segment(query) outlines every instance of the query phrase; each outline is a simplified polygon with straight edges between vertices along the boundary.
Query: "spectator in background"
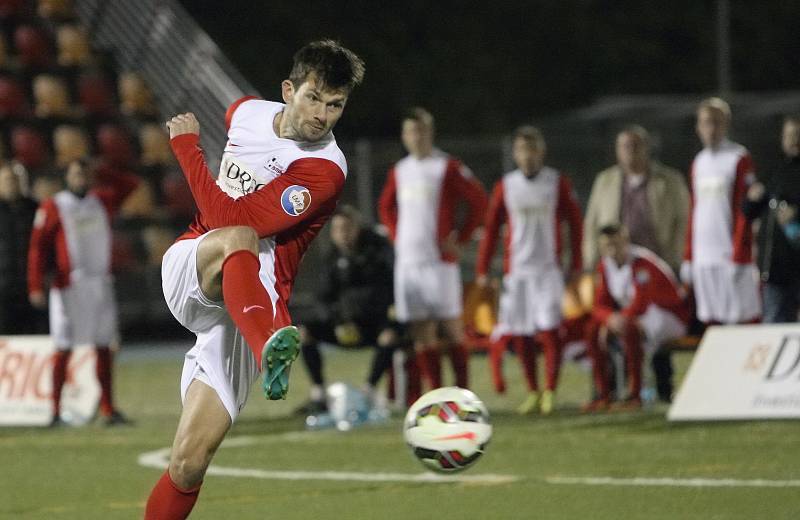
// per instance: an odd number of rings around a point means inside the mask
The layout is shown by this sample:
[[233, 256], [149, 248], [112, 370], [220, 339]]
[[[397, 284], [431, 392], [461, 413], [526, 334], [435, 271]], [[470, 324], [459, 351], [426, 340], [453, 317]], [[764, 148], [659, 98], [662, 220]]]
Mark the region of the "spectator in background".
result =
[[616, 136], [615, 149], [617, 164], [599, 173], [593, 184], [584, 220], [583, 249], [584, 266], [591, 270], [599, 258], [597, 247], [600, 228], [611, 225], [623, 225], [629, 230], [631, 243], [648, 248], [664, 260], [677, 272], [680, 265], [682, 251], [685, 241], [685, 229], [688, 216], [689, 196], [683, 176], [679, 171], [668, 167], [651, 158], [651, 138], [642, 126], [634, 125], [621, 130]]
[[[564, 289], [564, 276], [561, 265], [561, 228], [565, 222], [569, 227], [571, 264], [567, 270], [567, 277], [578, 277], [582, 269], [581, 248], [582, 223], [580, 209], [570, 181], [565, 175], [544, 164], [546, 144], [542, 134], [536, 127], [524, 126], [516, 130], [513, 141], [513, 156], [517, 169], [504, 175], [496, 184], [492, 194], [477, 262], [477, 285], [487, 287], [490, 262], [499, 239], [501, 226], [506, 223], [503, 289], [500, 299], [499, 322], [492, 335], [500, 344], [492, 348], [493, 352], [504, 352], [508, 344], [512, 343], [522, 364], [528, 385], [529, 395], [518, 409], [519, 413], [526, 414], [539, 410], [545, 415], [552, 412], [561, 358], [561, 348], [558, 330], [561, 323], [561, 305]], [[533, 343], [534, 333], [545, 354], [546, 380], [545, 390], [540, 395], [536, 372], [536, 352]]]
[[[464, 331], [462, 319], [462, 284], [459, 263], [462, 247], [468, 243], [484, 216], [487, 200], [483, 187], [463, 163], [434, 147], [434, 118], [429, 112], [421, 108], [413, 108], [402, 120], [402, 141], [409, 155], [396, 163], [389, 172], [379, 202], [380, 219], [388, 229], [395, 247], [394, 296], [398, 322], [410, 324], [410, 332], [414, 342], [419, 366], [432, 388], [441, 387], [440, 353], [443, 349], [449, 354], [456, 377], [456, 386], [468, 388], [468, 355], [464, 342]], [[455, 221], [456, 207], [463, 203], [468, 206], [460, 228]], [[444, 341], [439, 341], [440, 330], [444, 335]]]
[[[685, 232], [689, 206], [689, 196], [686, 183], [681, 173], [651, 158], [651, 140], [648, 131], [637, 124], [625, 128], [616, 135], [615, 150], [617, 164], [599, 173], [593, 183], [584, 221], [583, 246], [583, 258], [586, 269], [593, 269], [598, 259], [598, 240], [601, 229], [607, 226], [624, 225], [628, 230], [631, 243], [647, 248], [663, 259], [677, 273], [680, 266], [685, 239]], [[673, 369], [669, 350], [660, 350], [651, 358], [655, 374], [659, 400], [671, 401]]]
[[365, 388], [373, 404], [377, 401], [376, 387], [381, 377], [391, 363], [393, 350], [399, 341], [398, 331], [389, 321], [389, 308], [393, 302], [392, 291], [393, 251], [386, 239], [361, 225], [361, 216], [355, 208], [345, 205], [338, 208], [331, 219], [330, 232], [332, 246], [325, 258], [313, 318], [300, 325], [302, 355], [311, 380], [309, 414], [327, 411], [323, 373], [323, 362], [318, 343], [323, 341], [347, 347], [370, 345], [375, 346], [375, 354]]
[[687, 230], [684, 260], [680, 272], [682, 281], [693, 288], [699, 320], [706, 324], [732, 324], [758, 321], [761, 313], [758, 272], [752, 260], [752, 235], [751, 226], [742, 209], [749, 186], [755, 181], [754, 165], [749, 152], [744, 146], [731, 141], [727, 138], [731, 120], [731, 111], [728, 103], [719, 98], [708, 98], [700, 103], [697, 110], [696, 132], [704, 147], [693, 160], [690, 174], [691, 208]]
[[641, 407], [642, 365], [646, 353], [652, 355], [664, 342], [685, 335], [689, 312], [674, 274], [667, 264], [647, 249], [630, 244], [626, 228], [616, 225], [610, 225], [600, 229], [598, 245], [603, 255], [598, 264], [592, 320], [588, 330], [588, 350], [593, 366], [593, 374], [598, 398], [584, 406], [584, 411], [602, 411], [609, 407], [610, 397], [607, 349], [601, 345], [601, 339], [614, 336], [620, 339], [623, 346], [628, 387], [628, 394], [621, 403], [621, 408], [634, 409]]
[[[115, 185], [106, 188], [90, 190], [91, 183], [88, 163], [82, 160], [70, 163], [64, 175], [67, 188], [41, 204], [37, 212], [28, 255], [28, 286], [30, 302], [38, 308], [49, 306], [50, 324], [50, 333], [57, 350], [53, 367], [53, 409], [52, 426], [61, 426], [60, 409], [61, 394], [66, 377], [66, 369], [73, 345], [88, 344], [95, 345], [97, 357], [96, 372], [101, 389], [100, 412], [108, 426], [129, 422], [113, 405], [111, 343], [117, 340], [117, 315], [110, 268], [112, 242], [111, 221], [120, 204], [137, 187], [138, 181], [132, 177], [119, 175], [114, 179]], [[45, 281], [52, 268], [53, 278], [49, 294], [49, 305], [45, 296]]]
[[24, 171], [16, 171], [11, 163], [5, 162], [0, 167], [0, 334], [27, 334], [40, 332], [38, 325], [40, 320], [38, 314], [28, 302], [27, 291], [27, 247], [29, 242], [37, 203], [27, 195], [27, 185], [24, 178]]
[[766, 186], [760, 182], [755, 182], [750, 186], [742, 210], [749, 220], [760, 219], [758, 238], [758, 264], [763, 284], [764, 312], [764, 321], [768, 323], [797, 322], [800, 307], [800, 218], [798, 214], [800, 207], [800, 116], [791, 116], [784, 119], [782, 131], [782, 147], [785, 157], [783, 164], [772, 176]]
[[140, 76], [133, 72], [128, 72], [120, 75], [117, 83], [120, 111], [125, 119], [128, 127], [131, 131], [136, 132], [142, 124], [153, 122], [158, 122], [159, 115], [152, 92], [147, 84]]

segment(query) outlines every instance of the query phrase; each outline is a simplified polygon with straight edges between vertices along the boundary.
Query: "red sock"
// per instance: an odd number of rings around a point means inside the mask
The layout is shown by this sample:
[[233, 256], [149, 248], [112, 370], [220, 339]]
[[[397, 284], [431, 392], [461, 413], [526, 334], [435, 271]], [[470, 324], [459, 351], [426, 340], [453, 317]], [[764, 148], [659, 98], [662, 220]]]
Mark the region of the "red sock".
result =
[[419, 366], [417, 362], [416, 356], [409, 355], [406, 360], [405, 365], [407, 381], [407, 405], [410, 406], [421, 396], [421, 376]]
[[503, 357], [507, 348], [510, 337], [505, 335], [490, 344], [489, 359], [491, 372], [496, 391], [499, 393], [505, 393], [506, 387], [503, 372]]
[[600, 324], [593, 319], [587, 324], [586, 331], [587, 351], [592, 363], [592, 368], [595, 387], [599, 399], [608, 400], [610, 392], [608, 374], [608, 359], [605, 351], [601, 350], [599, 343], [599, 338]]
[[628, 320], [626, 323], [622, 340], [625, 358], [626, 370], [629, 382], [629, 397], [634, 398], [639, 398], [641, 393], [642, 381], [642, 366], [644, 353], [641, 342], [640, 333], [638, 328], [633, 320]]
[[425, 347], [416, 353], [417, 363], [422, 375], [428, 382], [431, 389], [439, 388], [442, 386], [441, 365], [441, 355], [438, 349], [434, 347]]
[[144, 520], [182, 520], [188, 517], [198, 497], [201, 485], [189, 490], [182, 490], [173, 482], [167, 469], [153, 489], [146, 504]]
[[108, 347], [96, 347], [96, 375], [101, 388], [100, 405], [100, 411], [103, 416], [110, 416], [114, 410], [112, 394], [112, 355]]
[[531, 337], [523, 336], [513, 336], [511, 339], [513, 346], [523, 370], [528, 386], [529, 391], [536, 392], [539, 390], [538, 384], [536, 360], [536, 350]]
[[71, 350], [58, 350], [54, 355], [54, 359], [52, 377], [52, 393], [53, 417], [60, 416], [60, 406], [62, 391], [66, 378], [68, 361], [71, 355]]
[[556, 390], [561, 361], [561, 355], [560, 340], [556, 330], [545, 330], [537, 334], [537, 340], [541, 343], [545, 359], [546, 389], [552, 391]]
[[468, 388], [468, 367], [469, 357], [467, 349], [461, 344], [452, 344], [448, 352], [455, 376], [456, 386], [463, 388]]
[[224, 301], [229, 314], [251, 349], [259, 365], [263, 346], [273, 332], [273, 308], [271, 300], [259, 277], [260, 264], [257, 256], [248, 250], [238, 250], [226, 257], [222, 266], [222, 289]]

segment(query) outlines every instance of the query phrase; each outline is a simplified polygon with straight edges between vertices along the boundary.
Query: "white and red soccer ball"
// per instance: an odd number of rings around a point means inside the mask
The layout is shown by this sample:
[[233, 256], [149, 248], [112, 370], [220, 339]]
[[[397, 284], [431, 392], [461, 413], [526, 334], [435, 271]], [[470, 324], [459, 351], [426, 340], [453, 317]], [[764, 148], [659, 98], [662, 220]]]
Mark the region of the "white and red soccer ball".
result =
[[457, 387], [445, 387], [433, 390], [423, 395], [409, 408], [404, 421], [404, 436], [413, 453], [428, 469], [445, 473], [461, 471], [474, 464], [483, 454], [492, 434], [492, 427], [489, 423], [489, 416], [487, 408], [477, 395], [469, 390]]

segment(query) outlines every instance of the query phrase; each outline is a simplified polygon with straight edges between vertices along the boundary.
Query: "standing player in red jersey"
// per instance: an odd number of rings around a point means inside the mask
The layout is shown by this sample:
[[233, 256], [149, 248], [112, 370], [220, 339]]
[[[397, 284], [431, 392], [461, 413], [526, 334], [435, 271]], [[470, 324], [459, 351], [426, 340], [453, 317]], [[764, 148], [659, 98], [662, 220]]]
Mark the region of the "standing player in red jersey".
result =
[[351, 90], [363, 80], [364, 62], [351, 51], [328, 39], [307, 44], [296, 53], [291, 74], [281, 85], [284, 104], [247, 97], [234, 102], [227, 112], [228, 140], [216, 183], [206, 165], [199, 143], [199, 124], [192, 114], [177, 115], [168, 122], [172, 147], [186, 177], [199, 210], [193, 225], [165, 254], [162, 267], [163, 288], [168, 307], [179, 322], [197, 335], [197, 343], [186, 355], [181, 383], [183, 409], [174, 440], [169, 467], [152, 491], [145, 510], [145, 520], [185, 519], [194, 507], [208, 464], [248, 398], [251, 383], [264, 371], [263, 390], [268, 399], [283, 399], [288, 391], [289, 369], [299, 350], [298, 330], [290, 324], [287, 304], [302, 255], [334, 210], [347, 173], [346, 161], [331, 132], [342, 114]]
[[[29, 298], [33, 307], [42, 308], [48, 303], [50, 333], [56, 348], [52, 376], [53, 391], [52, 396], [53, 412], [51, 426], [61, 426], [60, 406], [63, 387], [67, 377], [67, 366], [73, 346], [85, 343], [94, 345], [96, 352], [96, 374], [101, 387], [100, 412], [108, 425], [124, 424], [129, 421], [113, 406], [112, 378], [113, 366], [110, 345], [117, 337], [117, 312], [111, 273], [112, 234], [111, 220], [122, 203], [139, 185], [139, 179], [132, 175], [117, 173], [109, 179], [111, 184], [103, 188], [91, 189], [92, 180], [90, 168], [86, 160], [75, 160], [68, 165], [65, 174], [66, 189], [43, 201], [36, 214], [28, 254], [28, 276]], [[53, 275], [48, 299], [44, 292], [45, 281], [51, 270]]]
[[[488, 211], [484, 236], [480, 246], [477, 264], [477, 284], [486, 287], [490, 263], [500, 236], [500, 228], [505, 224], [505, 245], [503, 291], [500, 300], [499, 321], [492, 335], [496, 343], [491, 352], [502, 354], [511, 342], [523, 366], [529, 389], [529, 395], [517, 410], [523, 415], [537, 410], [546, 415], [552, 412], [561, 358], [561, 349], [558, 329], [561, 323], [561, 305], [564, 289], [564, 276], [561, 265], [562, 239], [562, 223], [569, 226], [571, 264], [567, 270], [568, 277], [578, 277], [582, 269], [582, 216], [570, 181], [567, 176], [544, 164], [546, 145], [542, 132], [533, 126], [522, 126], [515, 131], [513, 142], [513, 156], [517, 169], [506, 174], [495, 184]], [[532, 340], [534, 336], [542, 346], [545, 359], [546, 384], [544, 392], [539, 392], [536, 371], [536, 356]], [[502, 381], [500, 374], [495, 374], [495, 381]]]
[[[380, 220], [388, 229], [395, 246], [395, 308], [398, 321], [411, 324], [411, 333], [417, 352], [419, 367], [433, 389], [441, 386], [440, 351], [444, 346], [450, 355], [458, 386], [466, 388], [468, 384], [468, 370], [462, 319], [462, 283], [458, 262], [461, 249], [471, 238], [473, 231], [480, 225], [487, 198], [483, 188], [464, 164], [434, 147], [434, 121], [432, 115], [422, 108], [413, 108], [402, 121], [402, 141], [409, 155], [396, 163], [389, 172], [379, 203]], [[455, 219], [456, 209], [460, 203], [466, 203], [467, 209], [463, 224], [458, 229]], [[440, 332], [444, 334], [444, 345], [438, 342]]]

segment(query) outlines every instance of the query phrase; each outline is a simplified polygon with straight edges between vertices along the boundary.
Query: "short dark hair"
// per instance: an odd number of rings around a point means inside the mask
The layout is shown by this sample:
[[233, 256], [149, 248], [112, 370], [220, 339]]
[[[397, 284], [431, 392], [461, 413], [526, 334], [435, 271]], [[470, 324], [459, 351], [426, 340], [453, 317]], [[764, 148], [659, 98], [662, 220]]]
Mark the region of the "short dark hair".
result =
[[419, 106], [415, 106], [410, 108], [404, 113], [402, 121], [410, 120], [433, 128], [434, 126], [434, 116], [426, 109]]
[[513, 140], [519, 139], [523, 139], [537, 147], [542, 147], [546, 146], [544, 136], [540, 129], [532, 125], [523, 125], [516, 128], [513, 134]]
[[310, 73], [314, 73], [323, 86], [330, 89], [344, 89], [349, 92], [362, 82], [365, 68], [363, 60], [350, 50], [342, 46], [339, 42], [329, 39], [324, 39], [308, 43], [295, 53], [293, 66], [288, 78], [296, 88], [306, 81]]
[[622, 226], [619, 224], [609, 224], [601, 227], [599, 231], [600, 235], [609, 236], [614, 236], [618, 234], [622, 231]]
[[362, 218], [360, 211], [353, 206], [349, 204], [342, 204], [337, 207], [332, 216], [336, 217], [337, 216], [346, 218], [354, 223], [360, 223]]

